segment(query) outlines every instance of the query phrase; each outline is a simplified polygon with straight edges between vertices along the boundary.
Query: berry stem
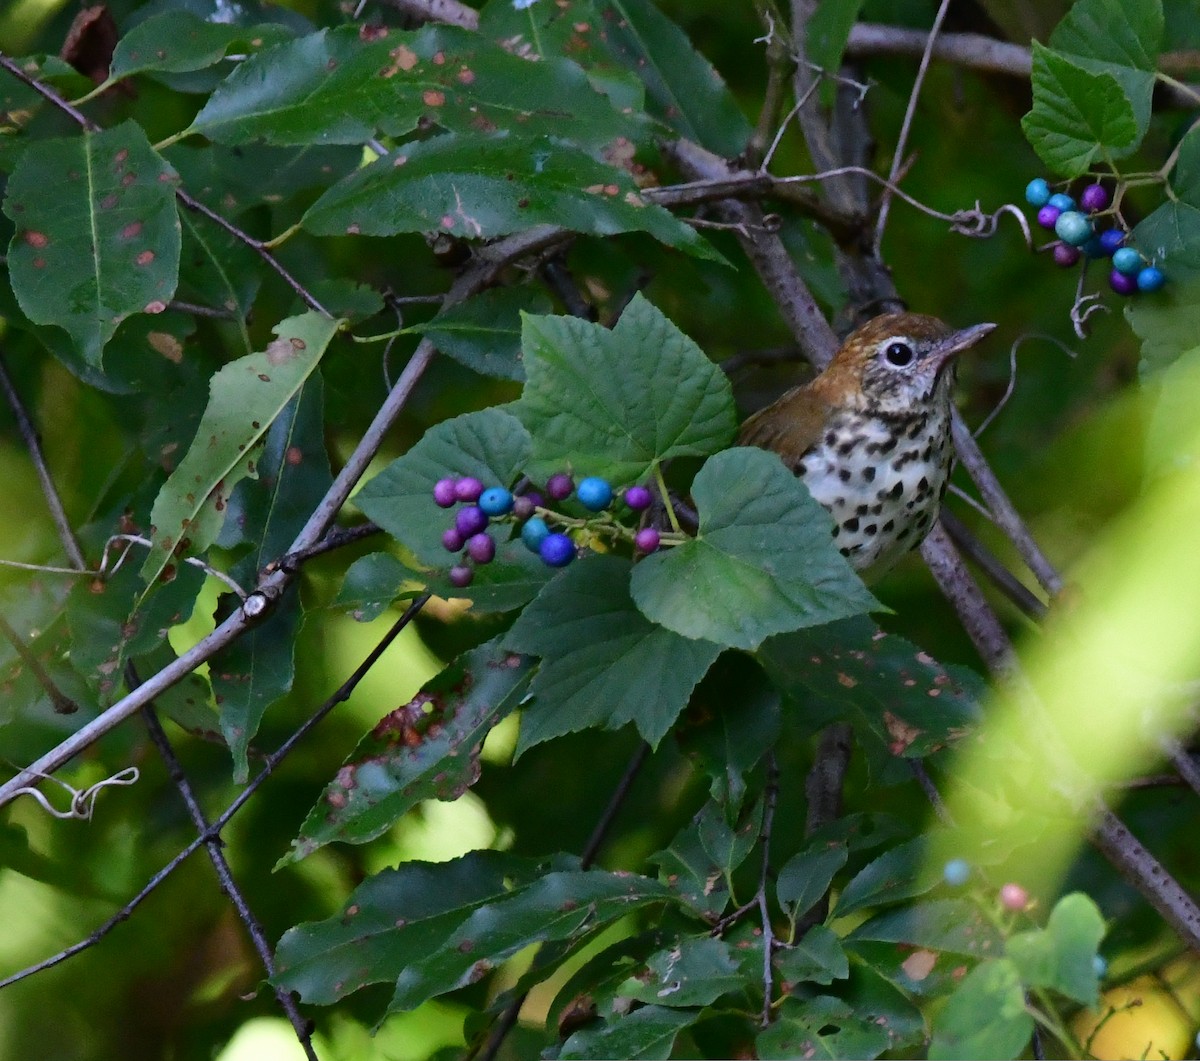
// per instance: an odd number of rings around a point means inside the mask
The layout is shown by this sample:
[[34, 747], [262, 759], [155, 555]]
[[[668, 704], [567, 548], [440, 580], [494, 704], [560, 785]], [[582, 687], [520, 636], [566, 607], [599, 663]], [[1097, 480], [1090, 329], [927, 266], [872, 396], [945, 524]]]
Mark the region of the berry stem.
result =
[[655, 461], [653, 465], [653, 474], [673, 532], [677, 534], [682, 534], [682, 529], [678, 521], [659, 462]]

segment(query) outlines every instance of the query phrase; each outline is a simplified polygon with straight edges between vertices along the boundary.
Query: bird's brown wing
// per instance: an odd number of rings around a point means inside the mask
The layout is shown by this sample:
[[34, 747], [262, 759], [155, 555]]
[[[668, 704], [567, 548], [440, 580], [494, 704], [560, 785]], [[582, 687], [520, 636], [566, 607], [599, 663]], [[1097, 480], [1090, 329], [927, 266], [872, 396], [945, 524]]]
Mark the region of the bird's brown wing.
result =
[[788, 467], [794, 469], [805, 453], [819, 440], [829, 412], [829, 406], [808, 384], [789, 391], [775, 402], [746, 420], [738, 436], [738, 445], [754, 446], [778, 453]]

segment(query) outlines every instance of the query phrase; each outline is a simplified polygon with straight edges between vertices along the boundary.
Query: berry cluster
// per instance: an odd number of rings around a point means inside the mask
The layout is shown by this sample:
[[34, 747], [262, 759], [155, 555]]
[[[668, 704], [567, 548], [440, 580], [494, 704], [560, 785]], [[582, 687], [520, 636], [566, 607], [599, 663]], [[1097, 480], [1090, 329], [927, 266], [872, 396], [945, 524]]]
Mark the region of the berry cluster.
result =
[[1037, 221], [1040, 226], [1053, 231], [1061, 242], [1054, 245], [1053, 254], [1056, 264], [1064, 268], [1074, 266], [1083, 257], [1090, 259], [1113, 259], [1108, 284], [1120, 295], [1157, 291], [1165, 285], [1166, 277], [1158, 267], [1150, 263], [1135, 249], [1123, 245], [1127, 234], [1122, 228], [1097, 229], [1097, 220], [1110, 213], [1111, 198], [1107, 189], [1099, 183], [1090, 184], [1082, 190], [1078, 202], [1067, 193], [1053, 193], [1046, 179], [1036, 178], [1026, 186], [1025, 196], [1028, 203], [1037, 208]]
[[[584, 529], [597, 522], [591, 529], [606, 532], [614, 538], [629, 538], [638, 553], [648, 554], [658, 550], [663, 538], [652, 526], [631, 531], [607, 514], [616, 497], [612, 485], [600, 477], [586, 477], [577, 484], [569, 474], [562, 472], [548, 477], [542, 494], [532, 491], [517, 495], [502, 487], [487, 487], [474, 476], [443, 478], [434, 485], [433, 498], [437, 506], [448, 509], [460, 504], [451, 526], [442, 534], [442, 545], [452, 553], [462, 552], [460, 559], [448, 572], [451, 584], [462, 589], [473, 581], [474, 566], [490, 563], [496, 555], [496, 541], [488, 527], [504, 521], [520, 526], [520, 540], [547, 565], [555, 568], [568, 566], [577, 555], [576, 544], [565, 529]], [[626, 508], [638, 515], [652, 504], [652, 494], [646, 486], [636, 485], [627, 487], [620, 496]], [[602, 518], [598, 520], [571, 518], [547, 506], [567, 500], [573, 495], [584, 509]]]

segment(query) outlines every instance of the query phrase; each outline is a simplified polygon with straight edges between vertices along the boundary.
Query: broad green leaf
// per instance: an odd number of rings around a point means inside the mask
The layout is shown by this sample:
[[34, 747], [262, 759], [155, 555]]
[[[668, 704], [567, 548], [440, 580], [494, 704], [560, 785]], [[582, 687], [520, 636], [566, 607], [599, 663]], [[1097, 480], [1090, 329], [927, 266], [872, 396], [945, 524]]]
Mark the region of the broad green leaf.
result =
[[652, 856], [650, 860], [660, 866], [660, 878], [664, 880], [683, 903], [710, 922], [715, 922], [729, 901], [728, 883], [725, 876], [705, 849], [700, 837], [699, 824], [694, 821], [673, 839], [670, 846]]
[[354, 503], [363, 513], [396, 538], [421, 561], [432, 566], [450, 566], [451, 558], [441, 544], [441, 532], [453, 522], [454, 509], [440, 509], [431, 496], [436, 482], [443, 477], [475, 476], [486, 485], [511, 488], [525, 469], [530, 453], [530, 437], [517, 418], [501, 408], [490, 408], [444, 421], [428, 431], [406, 454], [392, 462], [354, 496]]
[[668, 245], [716, 260], [721, 258], [694, 230], [662, 207], [645, 202], [628, 173], [598, 161], [579, 148], [551, 137], [519, 138], [504, 132], [488, 137], [449, 134], [401, 146], [333, 186], [303, 216], [304, 227], [317, 235], [359, 234], [379, 237], [405, 232], [434, 231], [465, 239], [491, 239], [542, 224], [552, 224], [595, 236], [643, 230]]
[[773, 682], [815, 726], [834, 721], [848, 721], [880, 742], [890, 755], [911, 758], [926, 756], [974, 731], [980, 719], [979, 704], [985, 692], [984, 680], [965, 667], [943, 665], [903, 638], [885, 633], [866, 617], [857, 617], [772, 638], [761, 646], [756, 656]]
[[928, 1056], [934, 1061], [971, 1061], [977, 1059], [1004, 1061], [1018, 1057], [1025, 1048], [1034, 1030], [1034, 1021], [1026, 1010], [1022, 986], [1015, 965], [1007, 959], [985, 961], [967, 975], [936, 1017]]
[[[1139, 373], [1145, 382], [1173, 364], [1181, 356], [1197, 346], [1196, 320], [1200, 313], [1200, 279], [1194, 278], [1171, 283], [1154, 297], [1142, 297], [1128, 300], [1124, 309], [1126, 321], [1141, 342]], [[1196, 229], [1200, 235], [1200, 223]]]
[[247, 355], [253, 351], [253, 344], [245, 323], [263, 280], [259, 258], [248, 246], [223, 231], [186, 211], [181, 216], [183, 236], [183, 256], [181, 260], [179, 298], [231, 314], [239, 333], [239, 350]]
[[532, 474], [546, 476], [569, 465], [586, 475], [603, 475], [619, 485], [644, 478], [656, 463], [678, 456], [706, 456], [728, 444], [736, 428], [730, 386], [724, 374], [674, 324], [639, 294], [633, 299], [612, 331], [573, 317], [525, 317], [522, 336], [527, 381], [523, 397], [514, 409], [534, 437]]
[[647, 0], [595, 0], [608, 47], [645, 82], [651, 113], [684, 137], [723, 155], [734, 157], [743, 151], [752, 130], [720, 75], [674, 22]]
[[802, 916], [828, 893], [834, 876], [848, 861], [848, 848], [842, 844], [833, 845], [821, 844], [810, 847], [794, 856], [779, 870], [776, 882], [776, 892], [780, 904], [786, 908], [789, 917], [794, 920]]
[[763, 806], [760, 800], [742, 816], [734, 828], [725, 819], [724, 809], [709, 800], [695, 818], [701, 844], [712, 863], [718, 867], [727, 879], [731, 880], [733, 872], [744, 862], [753, 849], [761, 834]]
[[824, 925], [814, 925], [796, 944], [781, 951], [775, 959], [779, 973], [786, 983], [793, 985], [809, 982], [827, 986], [838, 980], [846, 979], [849, 974], [849, 963], [838, 936]]
[[787, 998], [779, 1008], [775, 1022], [759, 1034], [756, 1041], [756, 1056], [765, 1060], [801, 1058], [833, 1059], [851, 1058], [874, 1059], [889, 1047], [889, 1037], [884, 1029], [855, 1012], [854, 1008], [840, 999], [825, 994], [807, 999]]
[[687, 938], [650, 956], [642, 970], [631, 976], [619, 987], [618, 994], [647, 1004], [669, 1006], [673, 1008], [710, 1005], [727, 992], [742, 990], [746, 985], [729, 943], [707, 935]]
[[646, 617], [684, 636], [705, 639], [735, 648], [755, 649], [770, 635], [832, 621], [879, 606], [832, 544], [830, 518], [776, 455], [752, 448], [735, 448], [713, 456], [696, 476], [691, 492], [699, 514], [699, 529], [695, 539], [647, 557], [634, 568], [632, 598]]
[[345, 573], [340, 590], [334, 602], [335, 606], [349, 609], [354, 619], [359, 622], [369, 622], [380, 615], [402, 592], [402, 584], [415, 578], [413, 572], [389, 553], [377, 552], [359, 558], [352, 563]]
[[1031, 987], [1050, 988], [1085, 1006], [1096, 1007], [1099, 997], [1099, 976], [1096, 969], [1098, 947], [1105, 934], [1104, 920], [1094, 902], [1085, 894], [1076, 892], [1065, 896], [1056, 903], [1044, 929], [1036, 929], [1012, 935], [1006, 943], [1007, 954], [1017, 968], [1023, 983]]
[[129, 121], [115, 128], [94, 133], [86, 131], [68, 139], [40, 140], [26, 148], [8, 182], [3, 211], [16, 225], [7, 260], [15, 294], [23, 312], [32, 322], [66, 329], [88, 364], [99, 367], [105, 346], [122, 320], [136, 312], [161, 313], [175, 293], [179, 269], [181, 237], [175, 202], [175, 174], [150, 145], [140, 127]]
[[[1200, 129], [1192, 128], [1179, 144], [1177, 160], [1170, 176], [1173, 195], [1134, 228], [1130, 241], [1149, 259], [1161, 265], [1168, 271], [1173, 282], [1162, 292], [1152, 297], [1133, 300], [1126, 313], [1131, 316], [1145, 304], [1149, 316], [1154, 320], [1154, 309], [1185, 300], [1189, 291], [1179, 291], [1176, 281], [1194, 278], [1200, 271], [1200, 148]], [[1183, 348], [1189, 348], [1194, 345], [1194, 339]], [[1165, 341], [1156, 337], [1155, 342]]]
[[945, 899], [904, 905], [877, 915], [851, 931], [846, 938], [847, 943], [861, 940], [898, 943], [977, 958], [984, 958], [1001, 954], [1004, 939], [993, 924], [987, 920], [976, 903], [967, 900]]
[[598, 1028], [586, 1028], [572, 1034], [563, 1045], [557, 1056], [562, 1061], [603, 1057], [620, 1058], [630, 1061], [664, 1061], [669, 1058], [679, 1032], [696, 1021], [700, 1015], [699, 1011], [650, 1005], [644, 1006], [632, 1013], [617, 1017]]
[[221, 143], [242, 144], [261, 139], [275, 145], [326, 144], [360, 144], [377, 135], [404, 136], [427, 122], [455, 132], [474, 133], [519, 129], [526, 135], [562, 135], [565, 128], [576, 141], [597, 149], [635, 135], [636, 121], [617, 112], [605, 97], [593, 90], [581, 68], [565, 59], [547, 59], [531, 64], [476, 34], [448, 27], [429, 27], [413, 32], [363, 25], [326, 30], [262, 51], [240, 65], [214, 92], [188, 129]]
[[322, 921], [297, 924], [282, 936], [276, 953], [277, 971], [272, 983], [298, 993], [305, 1003], [328, 1005], [369, 984], [394, 981], [413, 960], [424, 959], [459, 927], [475, 909], [504, 898], [539, 877], [544, 868], [531, 861], [495, 851], [477, 851], [443, 863], [410, 861], [370, 877], [351, 892], [340, 914]]
[[248, 355], [222, 367], [210, 380], [210, 399], [192, 445], [156, 498], [151, 515], [154, 545], [141, 571], [146, 583], [154, 583], [173, 557], [184, 550], [201, 551], [209, 545], [219, 528], [208, 521], [201, 534], [196, 519], [210, 501], [219, 512], [235, 484], [234, 475], [245, 463], [247, 453], [261, 441], [273, 422], [308, 378], [337, 330], [338, 322], [311, 312], [282, 321], [274, 330], [276, 337], [264, 351]]
[[942, 881], [941, 866], [934, 866], [928, 856], [931, 841], [926, 837], [918, 837], [910, 841], [893, 846], [861, 870], [842, 890], [832, 916], [841, 917], [868, 906], [887, 904], [928, 892]]
[[618, 557], [595, 554], [576, 563], [546, 585], [505, 637], [504, 643], [513, 650], [544, 657], [531, 686], [532, 701], [523, 708], [517, 754], [550, 738], [592, 726], [615, 729], [632, 721], [644, 739], [656, 746], [678, 717], [695, 686], [721, 650], [716, 644], [689, 640], [650, 622], [637, 610], [629, 596], [630, 561]]
[[631, 936], [625, 936], [587, 959], [562, 985], [549, 1008], [546, 1023], [548, 1027], [561, 1026], [563, 1016], [576, 1007], [583, 996], [595, 1004], [597, 1013], [619, 1012], [624, 1007], [619, 991], [631, 974], [676, 937], [666, 933], [659, 927]]
[[524, 546], [518, 538], [498, 543], [496, 558], [492, 563], [476, 568], [470, 586], [464, 589], [456, 587], [450, 582], [447, 568], [421, 572], [417, 577], [423, 579], [427, 590], [439, 597], [470, 600], [472, 614], [485, 614], [511, 611], [530, 602], [557, 573], [556, 569], [550, 568]]
[[202, 69], [216, 64], [235, 51], [240, 55], [252, 54], [293, 36], [288, 30], [278, 24], [244, 27], [202, 19], [185, 9], [154, 15], [130, 29], [117, 44], [110, 67], [110, 76], [114, 80], [145, 72], [181, 73]]
[[428, 940], [425, 953], [414, 954], [399, 975], [388, 1011], [411, 1010], [426, 1000], [477, 981], [491, 969], [530, 944], [575, 938], [619, 919], [644, 906], [672, 901], [672, 895], [667, 886], [637, 874], [579, 870], [552, 872], [523, 887], [514, 887], [507, 895], [472, 911], [453, 931], [435, 940]]
[[413, 700], [387, 714], [358, 744], [310, 812], [284, 862], [298, 861], [329, 842], [365, 843], [381, 835], [414, 806], [427, 799], [455, 800], [479, 778], [479, 753], [487, 733], [514, 709], [526, 692], [531, 670], [531, 662], [500, 648], [496, 640], [469, 651], [428, 682]]
[[429, 321], [411, 326], [409, 330], [426, 336], [446, 355], [484, 376], [521, 381], [525, 376], [520, 346], [521, 336], [521, 313], [545, 314], [551, 311], [550, 300], [541, 290], [530, 285], [489, 289], [444, 309]]
[[1092, 73], [1035, 41], [1033, 45], [1033, 108], [1022, 120], [1022, 128], [1041, 159], [1054, 171], [1068, 177], [1077, 176], [1099, 161], [1123, 157], [1135, 149], [1140, 137], [1133, 106], [1119, 82], [1109, 73]]
[[[233, 760], [233, 777], [236, 784], [244, 784], [249, 775], [248, 750], [267, 709], [291, 689], [295, 674], [295, 643], [303, 616], [298, 597], [294, 592], [283, 596], [269, 615], [211, 658], [210, 673], [214, 696], [219, 710], [219, 724]], [[219, 616], [222, 620], [229, 615], [228, 607]]]

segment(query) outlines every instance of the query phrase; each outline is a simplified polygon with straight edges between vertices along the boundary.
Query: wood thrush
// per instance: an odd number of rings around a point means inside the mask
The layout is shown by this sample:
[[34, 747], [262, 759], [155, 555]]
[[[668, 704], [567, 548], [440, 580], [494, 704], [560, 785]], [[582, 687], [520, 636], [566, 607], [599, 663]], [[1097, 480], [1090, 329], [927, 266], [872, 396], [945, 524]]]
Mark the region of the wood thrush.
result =
[[930, 315], [893, 312], [874, 318], [849, 335], [826, 369], [811, 381], [788, 392], [744, 423], [738, 442], [777, 452], [835, 519], [834, 538], [843, 556], [868, 580], [879, 576], [924, 539], [937, 515], [948, 480], [952, 452], [950, 430], [956, 355], [980, 341], [997, 326], [988, 322], [957, 331]]

